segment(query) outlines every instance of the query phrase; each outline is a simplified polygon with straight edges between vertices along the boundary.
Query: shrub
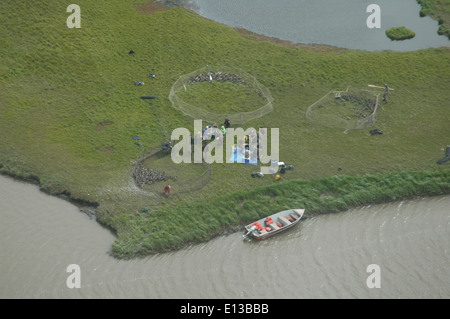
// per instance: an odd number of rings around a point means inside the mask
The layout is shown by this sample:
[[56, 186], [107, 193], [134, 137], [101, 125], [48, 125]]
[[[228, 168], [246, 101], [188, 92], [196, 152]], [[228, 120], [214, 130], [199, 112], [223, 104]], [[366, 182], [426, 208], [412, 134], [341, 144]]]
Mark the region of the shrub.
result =
[[396, 27], [386, 30], [386, 35], [392, 40], [401, 40], [410, 39], [415, 37], [415, 33], [405, 27]]

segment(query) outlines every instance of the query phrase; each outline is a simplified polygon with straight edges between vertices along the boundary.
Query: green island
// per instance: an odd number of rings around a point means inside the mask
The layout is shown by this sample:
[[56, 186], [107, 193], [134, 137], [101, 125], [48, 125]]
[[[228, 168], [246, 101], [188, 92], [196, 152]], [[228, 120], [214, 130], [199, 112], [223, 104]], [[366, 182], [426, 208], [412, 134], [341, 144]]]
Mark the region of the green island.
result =
[[405, 27], [394, 27], [387, 30], [386, 31], [386, 35], [392, 40], [397, 40], [395, 41], [410, 39], [415, 37], [415, 33]]
[[450, 40], [450, 0], [416, 0], [421, 6], [420, 16], [429, 16], [438, 21], [439, 25], [438, 34], [447, 36]]
[[[265, 37], [215, 23], [183, 8], [162, 6], [152, 1], [76, 1], [82, 9], [81, 28], [69, 29], [66, 24], [67, 4], [57, 0], [39, 1], [0, 2], [2, 26], [0, 38], [0, 173], [38, 183], [43, 191], [56, 196], [64, 196], [83, 205], [96, 207], [96, 220], [115, 232], [117, 239], [112, 245], [111, 254], [118, 258], [132, 258], [181, 248], [211, 239], [216, 236], [243, 229], [244, 224], [282, 209], [297, 207], [306, 208], [306, 216], [344, 211], [353, 207], [402, 199], [450, 193], [450, 162], [436, 164], [445, 154], [445, 148], [449, 144], [450, 48], [441, 48], [406, 52], [349, 50], [325, 46], [299, 45]], [[231, 66], [252, 75], [269, 90], [273, 98], [273, 112], [245, 123], [242, 127], [280, 128], [280, 161], [296, 166], [276, 180], [273, 175], [252, 179], [251, 174], [261, 166], [213, 163], [206, 168], [201, 164], [184, 164], [177, 168], [168, 155], [160, 152], [161, 144], [168, 141], [174, 128], [186, 128], [193, 132], [193, 119], [173, 107], [168, 97], [173, 83], [182, 75], [209, 65]], [[305, 116], [308, 107], [332, 90], [345, 90], [349, 87], [371, 90], [382, 98], [384, 89], [368, 88], [369, 84], [382, 86], [386, 83], [392, 88], [388, 103], [378, 106], [375, 126], [366, 129], [347, 130], [310, 123]], [[142, 188], [135, 184], [133, 173], [139, 164], [183, 181], [187, 191], [177, 193], [175, 185], [169, 197], [162, 196], [165, 180]], [[220, 111], [229, 107], [222, 98], [234, 90], [222, 83], [218, 96], [206, 92], [207, 108], [216, 105]], [[200, 89], [183, 98], [200, 99], [206, 83], [198, 83]], [[240, 95], [256, 105], [259, 98], [242, 90]], [[370, 135], [370, 128], [383, 130], [382, 135]], [[140, 96], [158, 96], [154, 99], [144, 100]], [[143, 81], [146, 85], [136, 86], [135, 81]]]

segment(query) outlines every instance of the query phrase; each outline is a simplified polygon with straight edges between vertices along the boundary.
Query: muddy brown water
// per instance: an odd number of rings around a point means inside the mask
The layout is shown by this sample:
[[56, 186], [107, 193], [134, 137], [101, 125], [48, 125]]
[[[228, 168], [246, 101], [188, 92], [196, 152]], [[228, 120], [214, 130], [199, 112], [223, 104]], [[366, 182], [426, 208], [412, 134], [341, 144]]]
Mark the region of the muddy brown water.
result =
[[[35, 186], [0, 175], [0, 298], [250, 298], [450, 298], [449, 244], [450, 240], [450, 196], [444, 196], [404, 201], [355, 209], [337, 214], [321, 215], [304, 220], [292, 229], [261, 242], [243, 241], [241, 231], [175, 252], [155, 255], [147, 258], [131, 260], [116, 260], [108, 254], [115, 236], [67, 201], [44, 194]], [[79, 266], [80, 288], [68, 288], [67, 281], [73, 273], [66, 270], [72, 263]], [[368, 265], [379, 265], [379, 288], [368, 288], [367, 280], [373, 273], [368, 271]]]

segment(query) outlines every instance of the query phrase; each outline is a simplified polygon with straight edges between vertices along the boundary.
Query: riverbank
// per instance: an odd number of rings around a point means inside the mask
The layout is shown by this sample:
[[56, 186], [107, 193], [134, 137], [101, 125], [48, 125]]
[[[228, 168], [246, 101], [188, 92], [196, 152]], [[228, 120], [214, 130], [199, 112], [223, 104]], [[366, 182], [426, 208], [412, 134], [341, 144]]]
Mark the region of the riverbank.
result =
[[[75, 30], [60, 24], [67, 19], [66, 7], [57, 1], [45, 3], [1, 3], [0, 8], [8, 22], [0, 32], [2, 43], [0, 73], [0, 172], [38, 181], [42, 190], [50, 194], [65, 195], [89, 203], [98, 204], [96, 220], [114, 230], [118, 238], [113, 249], [114, 257], [125, 258], [178, 248], [188, 243], [204, 241], [224, 232], [239, 228], [258, 214], [263, 215], [289, 205], [304, 206], [309, 212], [328, 212], [364, 204], [364, 200], [392, 200], [407, 196], [435, 195], [448, 192], [448, 165], [435, 164], [444, 154], [443, 149], [448, 143], [448, 109], [450, 76], [445, 66], [450, 64], [450, 50], [446, 48], [404, 52], [372, 52], [339, 49], [311, 50], [306, 47], [288, 47], [244, 37], [236, 30], [203, 18], [190, 11], [177, 7], [145, 14], [139, 11], [141, 0], [130, 4], [117, 0], [102, 4], [86, 0], [79, 3], [83, 10], [83, 28]], [[170, 198], [163, 197], [164, 183], [152, 194], [141, 190], [133, 180], [132, 174], [138, 160], [167, 141], [175, 128], [193, 128], [193, 120], [172, 107], [168, 97], [171, 87], [178, 77], [210, 64], [231, 66], [249, 73], [270, 90], [275, 110], [265, 116], [247, 123], [245, 127], [280, 128], [280, 160], [295, 166], [295, 170], [286, 172], [278, 183], [272, 176], [252, 178], [251, 173], [260, 167], [242, 164], [212, 164], [210, 178], [201, 190], [180, 194], [173, 187]], [[329, 91], [385, 83], [393, 87], [388, 104], [382, 105], [375, 126], [383, 131], [383, 135], [371, 136], [369, 130], [347, 131], [314, 125], [305, 118], [306, 108]], [[348, 192], [361, 183], [381, 196], [373, 198], [363, 193], [352, 199]], [[331, 185], [344, 181], [342, 194]], [[142, 100], [141, 95], [156, 95], [158, 99]], [[377, 181], [373, 186], [365, 180], [367, 174]], [[398, 182], [399, 187], [389, 195], [390, 186]], [[374, 185], [384, 181], [392, 181], [379, 189]], [[134, 81], [145, 81], [145, 86], [135, 86]], [[136, 55], [128, 54], [131, 48]]]
[[[397, 51], [411, 51], [430, 48], [435, 48], [449, 45], [449, 40], [445, 37], [438, 34], [438, 24], [430, 17], [420, 17], [419, 13], [422, 7], [416, 0], [399, 0], [394, 2], [386, 0], [381, 0], [376, 4], [380, 6], [382, 13], [382, 22], [379, 29], [372, 29], [366, 28], [365, 13], [368, 5], [356, 0], [342, 1], [325, 0], [313, 2], [282, 0], [278, 3], [267, 0], [248, 0], [245, 5], [236, 0], [224, 2], [217, 0], [192, 0], [190, 1], [176, 1], [182, 6], [192, 10], [204, 17], [221, 23], [231, 27], [246, 29], [258, 34], [303, 44], [328, 45], [357, 50], [380, 51], [388, 50]], [[385, 35], [385, 31], [390, 28], [403, 25], [416, 32], [416, 36], [411, 41], [395, 42], [389, 40]]]
[[[450, 296], [448, 268], [440, 266], [447, 264], [448, 228], [445, 222], [449, 218], [450, 196], [442, 196], [370, 206], [337, 214], [329, 214], [305, 219], [292, 229], [265, 241], [242, 241], [242, 231], [224, 236], [219, 236], [207, 242], [169, 253], [128, 260], [117, 260], [107, 254], [115, 237], [68, 203], [40, 192], [37, 187], [0, 176], [0, 209], [2, 220], [0, 227], [2, 262], [0, 286], [9, 288], [0, 290], [0, 298], [84, 298], [236, 298], [400, 298], [444, 298]], [[382, 267], [383, 289], [366, 289], [366, 266], [374, 263]], [[81, 268], [81, 289], [67, 289], [68, 265], [75, 264]], [[301, 273], [286, 273], [285, 269], [291, 265], [303, 270]], [[260, 284], [256, 289], [247, 289], [255, 283]], [[266, 262], [271, 257], [273, 262]], [[260, 276], [265, 276], [263, 283]]]
[[117, 258], [130, 258], [179, 249], [194, 244], [206, 241], [218, 236], [241, 230], [243, 225], [281, 210], [295, 208], [306, 208], [305, 219], [319, 214], [342, 212], [352, 208], [420, 197], [450, 194], [450, 170], [439, 172], [409, 172], [356, 176], [339, 175], [317, 180], [293, 180], [277, 185], [262, 187], [249, 192], [242, 192], [216, 198], [214, 202], [195, 204], [183, 204], [175, 207], [153, 211], [149, 213], [136, 213], [132, 215], [121, 215], [115, 224], [119, 236], [113, 246], [112, 253]]
[[447, 36], [450, 40], [450, 0], [416, 0], [421, 6], [422, 8], [420, 12], [420, 16], [429, 16], [438, 21], [439, 25], [438, 34]]

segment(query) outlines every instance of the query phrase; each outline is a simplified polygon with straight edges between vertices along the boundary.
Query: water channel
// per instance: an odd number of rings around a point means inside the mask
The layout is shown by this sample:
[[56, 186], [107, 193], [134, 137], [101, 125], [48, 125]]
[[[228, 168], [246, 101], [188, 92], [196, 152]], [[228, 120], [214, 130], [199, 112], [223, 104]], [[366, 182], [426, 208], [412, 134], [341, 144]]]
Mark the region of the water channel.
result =
[[[450, 196], [425, 198], [360, 208], [337, 214], [323, 215], [305, 219], [293, 229], [261, 242], [243, 241], [241, 232], [219, 237], [208, 242], [170, 253], [159, 254], [142, 259], [118, 260], [108, 255], [115, 236], [69, 202], [40, 192], [37, 186], [17, 181], [0, 175], [0, 298], [239, 298], [450, 298]], [[71, 272], [67, 272], [67, 267], [72, 264], [79, 265], [81, 288], [68, 289], [67, 280]], [[367, 281], [369, 276], [368, 265], [379, 265], [381, 288], [368, 288]]]

